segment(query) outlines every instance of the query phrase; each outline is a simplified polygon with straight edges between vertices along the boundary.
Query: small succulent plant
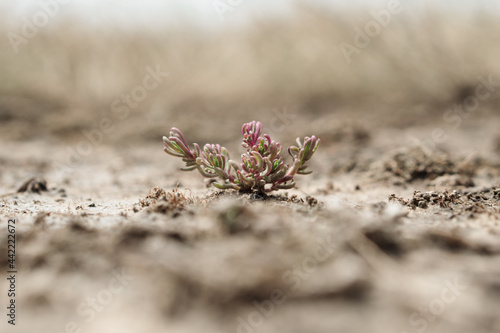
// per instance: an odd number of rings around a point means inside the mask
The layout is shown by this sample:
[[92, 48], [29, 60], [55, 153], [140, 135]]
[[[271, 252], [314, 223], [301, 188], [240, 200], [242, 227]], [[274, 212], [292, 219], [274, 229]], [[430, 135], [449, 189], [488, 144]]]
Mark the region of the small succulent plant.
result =
[[234, 189], [244, 192], [250, 192], [254, 191], [263, 193], [281, 189], [289, 189], [295, 186], [294, 175], [299, 174], [309, 174], [313, 171], [307, 170], [307, 163], [319, 146], [320, 140], [314, 136], [305, 137], [302, 141], [297, 137], [297, 146], [288, 147], [288, 151], [294, 161], [290, 164], [285, 163], [283, 156], [281, 156], [282, 148], [280, 143], [275, 141], [267, 134], [262, 134], [262, 126], [260, 122], [253, 121], [242, 125], [243, 140], [242, 145], [247, 151], [241, 155], [241, 164], [231, 160], [227, 149], [217, 144], [206, 144], [202, 150], [196, 142], [191, 149], [182, 133], [178, 128], [171, 128], [169, 137], [163, 136], [164, 151], [172, 156], [181, 157], [186, 166], [180, 169], [186, 171], [198, 170], [204, 177], [220, 179], [212, 184], [218, 189]]

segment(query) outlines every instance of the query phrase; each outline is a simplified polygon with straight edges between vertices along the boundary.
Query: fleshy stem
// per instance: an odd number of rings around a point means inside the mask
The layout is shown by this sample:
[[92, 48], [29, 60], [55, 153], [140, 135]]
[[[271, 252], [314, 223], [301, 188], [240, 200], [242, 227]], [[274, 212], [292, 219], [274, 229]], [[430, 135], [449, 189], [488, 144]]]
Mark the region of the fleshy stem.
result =
[[307, 175], [313, 172], [308, 170], [306, 164], [311, 158], [319, 145], [320, 139], [313, 136], [305, 137], [302, 141], [297, 137], [297, 146], [288, 147], [288, 151], [293, 160], [292, 165], [285, 163], [281, 153], [282, 149], [280, 143], [272, 140], [270, 136], [262, 133], [262, 126], [260, 122], [253, 121], [242, 126], [243, 146], [246, 151], [241, 157], [241, 165], [230, 159], [227, 149], [217, 144], [206, 144], [202, 150], [198, 144], [194, 143], [191, 150], [181, 131], [175, 127], [171, 129], [169, 137], [163, 136], [164, 151], [172, 156], [181, 157], [186, 166], [180, 169], [186, 171], [198, 170], [204, 177], [213, 178], [219, 178], [220, 182], [213, 182], [214, 186], [220, 189], [234, 189], [245, 192], [256, 191], [263, 193], [281, 189], [289, 189], [295, 186], [294, 175], [299, 174]]

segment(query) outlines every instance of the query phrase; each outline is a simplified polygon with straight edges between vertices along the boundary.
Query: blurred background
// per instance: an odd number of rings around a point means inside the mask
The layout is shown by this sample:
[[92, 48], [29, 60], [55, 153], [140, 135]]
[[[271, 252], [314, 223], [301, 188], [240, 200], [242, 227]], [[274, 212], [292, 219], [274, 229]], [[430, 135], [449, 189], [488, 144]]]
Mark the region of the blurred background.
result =
[[[163, 1], [122, 1], [45, 0], [15, 2], [1, 1], [0, 40], [0, 139], [5, 140], [42, 140], [70, 143], [85, 139], [84, 132], [99, 129], [102, 119], [111, 120], [113, 128], [103, 136], [103, 143], [125, 145], [130, 143], [159, 142], [172, 126], [182, 128], [192, 141], [228, 143], [240, 135], [239, 129], [243, 121], [260, 120], [283, 141], [293, 138], [297, 129], [304, 135], [313, 133], [322, 137], [325, 144], [341, 139], [347, 125], [375, 131], [388, 127], [404, 128], [443, 121], [443, 113], [457, 103], [462, 103], [480, 83], [479, 78], [500, 77], [500, 43], [499, 3], [494, 1], [415, 1], [343, 1], [339, 0], [291, 1]], [[475, 119], [493, 116], [498, 99], [494, 94], [479, 106]], [[152, 71], [160, 71], [159, 81], [148, 81]], [[145, 79], [151, 89], [144, 89]]]
[[[331, 332], [334, 326], [341, 332], [418, 332], [411, 314], [425, 312], [441, 294], [450, 275], [470, 281], [470, 287], [438, 320], [430, 319], [428, 332], [500, 332], [498, 313], [500, 282], [498, 213], [500, 168], [499, 98], [500, 94], [500, 1], [490, 0], [384, 0], [210, 0], [144, 1], [50, 0], [0, 1], [0, 215], [18, 216], [20, 223], [19, 324], [17, 332], [70, 332], [72, 319], [93, 332], [187, 332], [235, 332], [240, 315], [246, 318], [255, 311], [254, 300], [265, 301], [273, 288], [290, 291], [290, 299], [260, 332]], [[190, 142], [224, 144], [236, 157], [240, 151], [241, 124], [255, 119], [262, 122], [267, 133], [287, 147], [298, 136], [317, 135], [323, 142], [310, 165], [314, 173], [299, 180], [296, 188], [268, 202], [210, 191], [200, 175], [178, 172], [182, 162], [163, 153], [161, 139], [173, 126], [180, 128]], [[336, 251], [297, 292], [281, 277], [316, 250], [320, 239], [329, 236]], [[137, 278], [95, 321], [77, 312], [88, 297], [106, 296], [108, 281], [124, 267]], [[465, 192], [469, 201], [458, 200], [454, 189], [470, 190], [485, 187], [484, 192]], [[437, 189], [442, 192], [426, 199], [417, 192]], [[0, 270], [7, 271], [7, 255], [0, 259]], [[0, 278], [0, 289], [6, 291], [8, 279]], [[423, 142], [428, 150], [414, 149]]]

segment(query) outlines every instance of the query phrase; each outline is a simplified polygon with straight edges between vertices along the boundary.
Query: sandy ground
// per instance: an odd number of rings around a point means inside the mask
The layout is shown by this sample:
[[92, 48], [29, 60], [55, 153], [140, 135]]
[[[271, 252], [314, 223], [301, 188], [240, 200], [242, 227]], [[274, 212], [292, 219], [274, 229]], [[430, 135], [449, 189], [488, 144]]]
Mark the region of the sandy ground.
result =
[[[500, 27], [497, 11], [485, 8], [468, 14], [443, 1], [421, 2], [415, 6], [408, 4], [361, 47], [356, 30], [372, 28], [387, 4], [360, 5], [358, 9], [327, 8], [311, 6], [309, 1], [296, 1], [289, 18], [257, 17], [248, 25], [237, 24], [238, 13], [229, 13], [219, 32], [211, 33], [188, 22], [154, 28], [124, 14], [131, 29], [123, 29], [106, 18], [103, 26], [90, 24], [95, 18], [71, 16], [71, 3], [16, 51], [7, 37], [13, 32], [23, 34], [25, 18], [3, 9], [0, 16], [0, 85], [0, 332], [9, 332], [289, 332], [407, 332], [500, 332], [500, 138], [499, 129]], [[254, 120], [262, 121], [267, 133], [287, 147], [298, 137], [317, 135], [322, 144], [310, 163], [313, 175], [297, 177], [297, 188], [266, 197], [214, 190], [198, 174], [181, 172], [181, 161], [164, 153], [161, 138], [173, 126], [182, 129], [189, 142], [220, 143], [228, 148], [234, 160], [241, 152], [240, 124]], [[11, 300], [15, 302], [15, 326], [8, 324]], [[15, 226], [16, 258], [8, 254], [13, 236]], [[346, 43], [361, 48], [349, 56], [344, 52]]]
[[[181, 162], [162, 152], [162, 143], [121, 147], [99, 146], [62, 176], [53, 167], [53, 161], [65, 161], [66, 144], [51, 142], [5, 142], [0, 153], [0, 219], [2, 332], [331, 332], [500, 332], [500, 199], [498, 154], [495, 150], [495, 122], [486, 121], [451, 134], [444, 146], [449, 153], [425, 150], [413, 144], [411, 138], [425, 136], [433, 127], [413, 128], [411, 132], [393, 129], [375, 131], [365, 140], [322, 145], [312, 165], [314, 175], [299, 177], [296, 189], [276, 192], [268, 198], [208, 188], [199, 174], [178, 172]], [[8, 291], [7, 220], [16, 218], [16, 326], [8, 325], [5, 317]], [[21, 194], [16, 192], [30, 177], [36, 177]]]

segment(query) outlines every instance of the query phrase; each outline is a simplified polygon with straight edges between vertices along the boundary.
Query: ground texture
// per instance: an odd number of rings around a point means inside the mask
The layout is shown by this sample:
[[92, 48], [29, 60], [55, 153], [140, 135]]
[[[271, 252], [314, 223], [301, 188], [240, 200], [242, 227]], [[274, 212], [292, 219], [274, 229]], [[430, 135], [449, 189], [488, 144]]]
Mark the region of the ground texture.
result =
[[[0, 270], [5, 273], [9, 265], [6, 246], [8, 218], [16, 218], [17, 316], [16, 332], [391, 332], [500, 332], [500, 167], [495, 142], [495, 121], [476, 122], [450, 134], [444, 150], [432, 150], [408, 138], [429, 136], [434, 126], [415, 127], [410, 130], [345, 127], [340, 139], [331, 131], [311, 165], [314, 174], [297, 178], [297, 189], [276, 192], [267, 197], [213, 189], [198, 174], [178, 172], [181, 162], [162, 152], [162, 142], [122, 147], [98, 145], [90, 155], [76, 162], [62, 178], [52, 162], [65, 160], [67, 151], [64, 144], [48, 141], [4, 143], [1, 153], [0, 246]], [[2, 277], [0, 285], [3, 313], [9, 281]], [[7, 327], [4, 314], [0, 327]]]

